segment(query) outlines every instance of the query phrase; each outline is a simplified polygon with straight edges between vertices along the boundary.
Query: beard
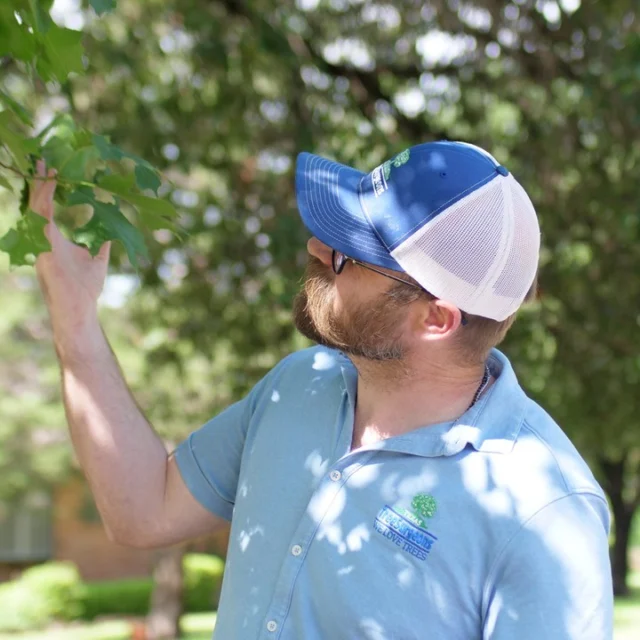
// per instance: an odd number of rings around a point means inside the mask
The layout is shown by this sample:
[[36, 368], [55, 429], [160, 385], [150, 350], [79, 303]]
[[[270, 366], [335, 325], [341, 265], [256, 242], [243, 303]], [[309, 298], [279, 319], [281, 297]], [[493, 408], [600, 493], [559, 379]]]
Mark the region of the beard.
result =
[[402, 361], [406, 355], [406, 348], [402, 338], [402, 325], [406, 315], [395, 294], [395, 287], [367, 303], [360, 303], [337, 314], [334, 309], [336, 294], [333, 272], [317, 258], [310, 256], [302, 289], [294, 300], [293, 310], [294, 324], [301, 334], [323, 346], [339, 350], [350, 356], [354, 356], [373, 361]]

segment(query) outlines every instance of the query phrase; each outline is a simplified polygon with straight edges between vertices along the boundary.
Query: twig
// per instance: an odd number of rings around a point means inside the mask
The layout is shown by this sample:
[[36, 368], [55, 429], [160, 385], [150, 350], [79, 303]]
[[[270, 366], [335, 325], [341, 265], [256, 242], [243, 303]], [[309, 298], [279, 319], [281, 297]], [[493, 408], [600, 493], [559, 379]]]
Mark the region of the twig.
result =
[[85, 181], [75, 181], [57, 177], [51, 178], [47, 176], [27, 175], [23, 174], [21, 171], [10, 165], [8, 165], [0, 161], [0, 167], [11, 171], [25, 180], [40, 180], [45, 181], [55, 179], [60, 185], [78, 186], [99, 187], [99, 185]]
[[8, 165], [7, 165], [0, 161], [0, 167], [2, 167], [15, 173], [25, 179], [27, 179], [28, 178], [17, 169], [12, 166]]

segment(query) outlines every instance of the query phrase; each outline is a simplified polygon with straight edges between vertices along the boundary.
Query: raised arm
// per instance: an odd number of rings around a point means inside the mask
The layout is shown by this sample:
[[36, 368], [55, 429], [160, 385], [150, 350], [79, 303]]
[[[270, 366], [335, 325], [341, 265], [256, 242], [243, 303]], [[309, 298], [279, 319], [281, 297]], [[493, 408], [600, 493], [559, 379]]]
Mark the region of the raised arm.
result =
[[[56, 186], [54, 174], [50, 172], [47, 180], [35, 180], [32, 187], [30, 205], [33, 210], [49, 220], [46, 232], [53, 250], [39, 256], [35, 267], [49, 312], [56, 350], [61, 368], [64, 402], [74, 448], [90, 485], [109, 537], [120, 544], [140, 547], [164, 546], [205, 534], [225, 524], [224, 520], [201, 506], [185, 485], [173, 457], [169, 455], [133, 398], [98, 320], [97, 303], [107, 272], [110, 245], [106, 244], [96, 257], [67, 240], [57, 228], [53, 219], [53, 197]], [[38, 166], [41, 178], [45, 176], [44, 164]]]

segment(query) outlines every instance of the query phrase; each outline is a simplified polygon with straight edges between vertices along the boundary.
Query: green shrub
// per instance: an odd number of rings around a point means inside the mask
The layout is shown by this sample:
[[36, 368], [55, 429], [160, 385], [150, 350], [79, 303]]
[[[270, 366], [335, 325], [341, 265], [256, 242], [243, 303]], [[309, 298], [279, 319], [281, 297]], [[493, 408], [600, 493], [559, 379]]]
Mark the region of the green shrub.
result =
[[[20, 631], [39, 628], [54, 620], [93, 619], [99, 616], [111, 615], [118, 616], [143, 616], [148, 613], [153, 589], [152, 578], [141, 578], [89, 583], [83, 584], [74, 565], [62, 562], [49, 562], [26, 570], [19, 579], [0, 585], [0, 631]], [[185, 588], [185, 612], [211, 612], [217, 608], [225, 563], [219, 557], [203, 554], [186, 554], [183, 561]]]
[[[144, 616], [148, 613], [153, 587], [151, 578], [131, 579], [89, 583], [85, 585], [82, 612], [82, 617], [89, 620], [102, 615], [133, 615]], [[185, 612], [211, 612], [217, 608], [224, 569], [224, 561], [218, 557], [204, 554], [186, 554], [183, 561], [185, 588]]]
[[80, 613], [84, 587], [77, 569], [73, 563], [67, 562], [51, 562], [33, 567], [23, 573], [20, 580], [32, 594], [38, 594], [45, 604], [49, 619], [71, 620], [76, 619]]
[[82, 612], [83, 588], [78, 571], [72, 563], [52, 562], [28, 569], [16, 580], [0, 585], [0, 631], [18, 631], [42, 627], [54, 619], [70, 620], [78, 617]]
[[35, 600], [20, 581], [16, 580], [0, 585], [0, 632], [13, 631], [25, 631], [43, 626], [47, 620], [46, 612], [42, 610], [42, 603], [39, 599]]
[[146, 615], [149, 609], [153, 584], [151, 578], [138, 578], [134, 579], [116, 580], [101, 582], [87, 583], [85, 587], [82, 611], [82, 618], [90, 620], [98, 616], [107, 615], [131, 615], [142, 616]]
[[185, 588], [185, 612], [209, 612], [217, 609], [218, 605], [224, 567], [224, 562], [220, 557], [204, 554], [186, 554], [183, 561]]

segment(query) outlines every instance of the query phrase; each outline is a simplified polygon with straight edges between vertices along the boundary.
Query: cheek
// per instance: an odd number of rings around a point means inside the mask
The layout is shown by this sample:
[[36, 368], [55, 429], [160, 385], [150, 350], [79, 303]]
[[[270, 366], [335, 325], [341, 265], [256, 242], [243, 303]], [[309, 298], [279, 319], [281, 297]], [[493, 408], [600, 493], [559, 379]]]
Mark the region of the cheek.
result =
[[346, 280], [337, 279], [334, 286], [333, 307], [333, 313], [340, 314], [353, 305], [355, 296], [357, 292], [351, 283]]
[[335, 281], [335, 301], [334, 306], [337, 311], [338, 305], [341, 310], [355, 309], [370, 303], [380, 295], [380, 289], [365, 277], [360, 277], [359, 273], [350, 273], [345, 277], [338, 277]]

